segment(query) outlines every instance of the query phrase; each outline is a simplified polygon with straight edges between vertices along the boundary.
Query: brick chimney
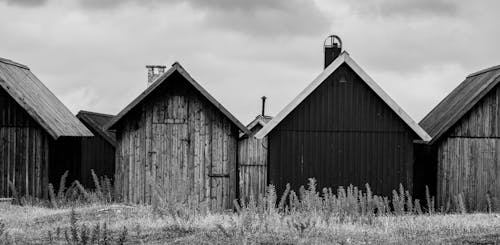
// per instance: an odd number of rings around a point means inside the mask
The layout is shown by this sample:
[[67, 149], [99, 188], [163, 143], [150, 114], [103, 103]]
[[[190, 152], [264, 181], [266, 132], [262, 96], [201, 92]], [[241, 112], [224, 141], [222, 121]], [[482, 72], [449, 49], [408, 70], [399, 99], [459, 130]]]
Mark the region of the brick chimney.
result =
[[338, 36], [334, 35], [329, 35], [324, 42], [324, 67], [325, 69], [341, 54], [342, 50], [342, 42], [340, 38]]
[[148, 86], [152, 84], [155, 80], [157, 78], [162, 74], [165, 72], [166, 66], [162, 65], [147, 65], [146, 67], [148, 71], [148, 77], [147, 84]]

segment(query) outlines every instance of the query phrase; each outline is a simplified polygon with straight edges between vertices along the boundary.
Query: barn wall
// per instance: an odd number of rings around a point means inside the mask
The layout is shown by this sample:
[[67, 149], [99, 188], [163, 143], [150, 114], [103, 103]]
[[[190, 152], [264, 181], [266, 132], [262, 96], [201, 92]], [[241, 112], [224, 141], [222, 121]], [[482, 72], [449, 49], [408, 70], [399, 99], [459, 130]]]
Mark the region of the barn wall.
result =
[[95, 137], [82, 138], [81, 143], [81, 181], [83, 185], [89, 187], [94, 188], [94, 184], [91, 173], [91, 169], [93, 169], [98, 177], [106, 176], [110, 178], [114, 178], [115, 166], [115, 147], [107, 141], [98, 133], [91, 129], [91, 130]]
[[8, 185], [8, 181], [11, 181], [16, 187], [20, 195], [28, 195], [35, 196], [40, 198], [47, 197], [48, 175], [48, 160], [50, 136], [2, 89], [0, 89], [0, 197], [10, 197], [12, 193]]
[[153, 195], [151, 187], [148, 183], [152, 181], [160, 186], [170, 200], [183, 200], [188, 199], [196, 203], [203, 203], [214, 209], [231, 208], [233, 200], [236, 196], [237, 137], [238, 133], [236, 126], [192, 87], [185, 82], [178, 73], [174, 73], [165, 84], [154, 92], [124, 118], [117, 131], [116, 170], [115, 180], [117, 191], [125, 201], [139, 203], [150, 203]]
[[487, 206], [487, 194], [491, 197], [493, 202], [499, 206], [500, 180], [500, 169], [499, 165], [500, 155], [500, 133], [499, 129], [500, 121], [500, 88], [498, 87], [488, 94], [461, 119], [438, 144], [438, 205], [446, 206], [449, 201], [453, 206], [453, 200], [458, 194], [463, 193], [467, 208], [474, 210], [485, 210]]
[[401, 182], [407, 189], [412, 190], [413, 166], [413, 140], [416, 136], [411, 130], [361, 79], [344, 63], [269, 133], [269, 180], [281, 193], [288, 182], [294, 190], [306, 184], [309, 178], [316, 178], [319, 188], [346, 186], [350, 184], [362, 187], [368, 182], [375, 194], [391, 195], [391, 191], [397, 188]]
[[267, 183], [267, 136], [262, 139], [258, 139], [252, 136], [241, 138], [239, 145], [238, 153], [239, 173], [239, 195], [247, 201], [252, 193], [256, 197], [260, 194], [264, 194]]

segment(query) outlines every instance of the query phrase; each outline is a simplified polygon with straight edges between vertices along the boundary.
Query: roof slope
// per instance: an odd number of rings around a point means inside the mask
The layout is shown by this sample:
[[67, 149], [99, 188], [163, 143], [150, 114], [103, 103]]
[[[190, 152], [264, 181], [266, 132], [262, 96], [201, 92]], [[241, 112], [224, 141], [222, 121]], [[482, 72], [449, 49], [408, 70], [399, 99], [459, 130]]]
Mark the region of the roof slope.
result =
[[437, 140], [451, 128], [490, 91], [500, 82], [500, 66], [496, 66], [474, 73], [470, 75], [432, 110], [420, 123], [420, 124], [429, 134], [433, 139], [429, 143], [433, 143]]
[[256, 138], [262, 138], [268, 134], [275, 127], [306, 98], [321, 84], [343, 64], [347, 64], [377, 95], [424, 141], [429, 141], [431, 138], [395, 101], [390, 98], [366, 72], [351, 58], [347, 52], [344, 52], [338, 57], [292, 101], [274, 118], [256, 134]]
[[240, 129], [243, 133], [249, 133], [248, 129], [240, 122], [225, 108], [214, 98], [200, 85], [195, 81], [179, 63], [175, 62], [170, 69], [160, 76], [143, 92], [127, 106], [114, 118], [111, 121], [106, 127], [107, 129], [111, 129], [129, 112], [143, 100], [151, 93], [162, 84], [166, 82], [168, 77], [172, 75], [175, 72], [179, 72], [186, 80], [188, 82], [207, 99]]
[[64, 136], [94, 136], [48, 88], [44, 86], [42, 82], [33, 74], [27, 66], [6, 59], [0, 58], [0, 86], [36, 121], [55, 139]]
[[111, 132], [105, 129], [105, 126], [115, 117], [112, 115], [99, 113], [86, 111], [81, 111], [77, 113], [77, 118], [83, 122], [94, 131], [96, 132], [108, 142], [115, 147], [116, 144], [116, 136]]

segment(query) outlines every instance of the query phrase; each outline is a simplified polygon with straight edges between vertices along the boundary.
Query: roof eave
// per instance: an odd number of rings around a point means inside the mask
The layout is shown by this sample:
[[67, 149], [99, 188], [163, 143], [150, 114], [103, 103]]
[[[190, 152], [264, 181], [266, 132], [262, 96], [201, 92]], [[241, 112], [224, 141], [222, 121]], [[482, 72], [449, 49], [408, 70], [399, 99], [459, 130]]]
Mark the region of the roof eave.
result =
[[102, 137], [109, 143], [113, 146], [116, 146], [116, 140], [114, 139], [105, 132], [103, 131], [106, 130], [102, 128], [93, 120], [85, 115], [79, 113], [76, 117], [85, 122], [92, 127], [94, 131], [98, 132], [101, 137]]

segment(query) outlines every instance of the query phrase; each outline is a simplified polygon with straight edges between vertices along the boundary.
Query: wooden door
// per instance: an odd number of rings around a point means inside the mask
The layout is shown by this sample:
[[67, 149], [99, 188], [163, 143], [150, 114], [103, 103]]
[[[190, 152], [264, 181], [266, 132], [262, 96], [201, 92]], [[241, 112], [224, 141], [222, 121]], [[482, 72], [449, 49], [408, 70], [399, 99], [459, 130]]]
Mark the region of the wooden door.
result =
[[250, 136], [239, 141], [238, 157], [239, 161], [239, 194], [241, 199], [248, 201], [252, 194], [255, 199], [260, 195], [264, 195], [265, 193], [267, 182], [267, 137], [263, 139], [258, 139], [253, 136]]
[[231, 137], [231, 125], [223, 120], [213, 122], [212, 143], [212, 159], [209, 173], [208, 174], [210, 185], [210, 190], [211, 208], [215, 210], [231, 209], [233, 200], [235, 197], [236, 183], [235, 179], [236, 175], [236, 151], [237, 143], [235, 137]]
[[189, 187], [190, 185], [188, 175], [188, 155], [189, 143], [187, 117], [187, 103], [185, 97], [181, 96], [168, 96], [163, 105], [157, 106], [158, 109], [154, 112], [152, 126], [151, 155], [152, 158], [151, 171], [157, 185], [163, 189], [164, 198], [172, 201], [185, 202], [189, 194]]

